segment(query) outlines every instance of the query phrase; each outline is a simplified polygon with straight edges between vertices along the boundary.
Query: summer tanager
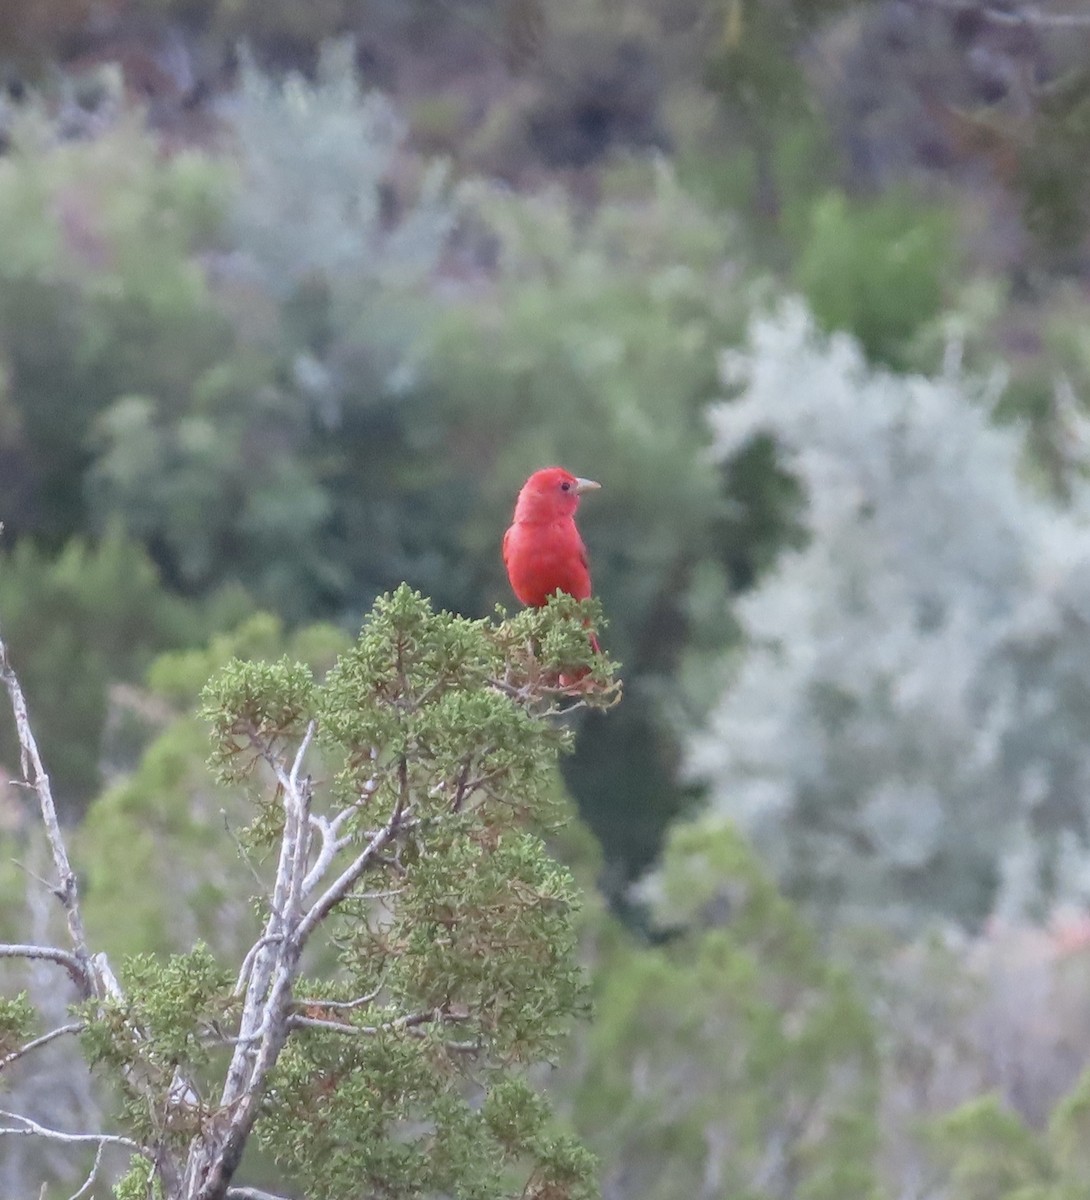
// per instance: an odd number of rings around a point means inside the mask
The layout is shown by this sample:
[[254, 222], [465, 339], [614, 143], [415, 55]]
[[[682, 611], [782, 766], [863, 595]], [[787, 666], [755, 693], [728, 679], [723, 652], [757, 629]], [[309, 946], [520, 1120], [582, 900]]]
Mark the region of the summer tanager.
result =
[[[533, 472], [519, 493], [512, 523], [503, 538], [503, 558], [512, 589], [522, 603], [531, 607], [543, 607], [548, 597], [559, 590], [581, 601], [591, 595], [591, 586], [586, 549], [575, 523], [574, 516], [583, 493], [600, 488], [600, 484], [592, 480], [577, 477], [560, 467], [549, 467]], [[592, 632], [589, 636], [595, 654], [601, 651], [596, 638]]]

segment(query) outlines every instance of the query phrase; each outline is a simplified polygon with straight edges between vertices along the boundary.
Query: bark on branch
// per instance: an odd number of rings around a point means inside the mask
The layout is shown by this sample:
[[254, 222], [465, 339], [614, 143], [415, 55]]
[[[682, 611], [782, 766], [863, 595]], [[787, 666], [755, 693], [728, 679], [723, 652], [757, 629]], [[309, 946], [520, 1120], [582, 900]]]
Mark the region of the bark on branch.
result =
[[67, 1024], [54, 1029], [32, 1040], [0, 1060], [0, 1072], [11, 1064], [37, 1049], [48, 1044], [64, 1035], [81, 1033], [86, 1027], [85, 1022], [80, 1021]]
[[26, 1136], [43, 1138], [70, 1145], [91, 1144], [118, 1145], [148, 1157], [147, 1151], [137, 1142], [123, 1135], [109, 1134], [90, 1134], [70, 1133], [44, 1126], [26, 1117], [11, 1111], [0, 1109], [0, 1119], [17, 1122], [15, 1126], [0, 1126], [0, 1136]]
[[0, 958], [22, 958], [30, 960], [38, 960], [51, 961], [65, 968], [80, 991], [81, 997], [85, 998], [91, 994], [91, 981], [85, 964], [74, 954], [57, 947], [22, 944], [0, 944]]

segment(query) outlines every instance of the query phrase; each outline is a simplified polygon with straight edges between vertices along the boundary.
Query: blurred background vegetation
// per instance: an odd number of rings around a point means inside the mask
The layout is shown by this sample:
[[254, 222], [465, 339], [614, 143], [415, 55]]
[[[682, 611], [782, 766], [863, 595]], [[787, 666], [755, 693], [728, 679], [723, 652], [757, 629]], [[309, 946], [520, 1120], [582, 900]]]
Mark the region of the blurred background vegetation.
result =
[[[231, 654], [330, 660], [377, 595], [403, 580], [467, 616], [511, 604], [497, 549], [520, 482], [550, 461], [603, 481], [580, 517], [627, 692], [608, 722], [587, 718], [563, 780], [582, 820], [562, 848], [589, 888], [584, 957], [595, 978], [596, 1017], [549, 1083], [602, 1161], [603, 1194], [616, 1200], [849, 1200], [853, 1197], [1069, 1200], [1084, 1189], [1090, 1108], [1090, 390], [1090, 14], [1081, 3], [969, 0], [312, 0], [7, 0], [0, 10], [0, 615], [83, 866], [94, 933], [115, 953], [208, 941], [227, 952], [250, 931], [229, 798], [212, 791], [192, 710], [203, 679]], [[29, 856], [12, 734], [0, 721], [1, 926], [13, 935], [32, 878], [7, 863]], [[86, 1111], [86, 1080], [57, 1057], [16, 1082], [49, 1115]], [[78, 1182], [78, 1162], [20, 1143], [0, 1166], [0, 1193], [36, 1195], [41, 1173]]]

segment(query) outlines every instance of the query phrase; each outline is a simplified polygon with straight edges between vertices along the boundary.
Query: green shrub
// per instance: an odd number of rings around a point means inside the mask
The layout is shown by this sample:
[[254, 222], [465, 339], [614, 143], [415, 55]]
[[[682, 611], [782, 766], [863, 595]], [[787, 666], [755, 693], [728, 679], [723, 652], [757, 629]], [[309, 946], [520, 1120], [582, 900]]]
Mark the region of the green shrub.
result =
[[[98, 543], [74, 538], [54, 557], [24, 540], [0, 557], [0, 607], [5, 638], [23, 682], [39, 739], [50, 748], [50, 770], [58, 802], [68, 815], [79, 810], [101, 783], [104, 771], [126, 765], [133, 751], [123, 727], [125, 709], [111, 693], [118, 684], [137, 681], [156, 652], [192, 641], [205, 633], [209, 613], [164, 591], [155, 568], [141, 547], [113, 531]], [[0, 754], [7, 763], [18, 762], [11, 728], [0, 724]]]
[[950, 217], [938, 207], [927, 207], [895, 192], [870, 201], [853, 201], [834, 191], [814, 201], [805, 241], [799, 251], [797, 280], [819, 323], [828, 331], [840, 330], [854, 334], [872, 360], [903, 366], [912, 337], [939, 314], [956, 271]]

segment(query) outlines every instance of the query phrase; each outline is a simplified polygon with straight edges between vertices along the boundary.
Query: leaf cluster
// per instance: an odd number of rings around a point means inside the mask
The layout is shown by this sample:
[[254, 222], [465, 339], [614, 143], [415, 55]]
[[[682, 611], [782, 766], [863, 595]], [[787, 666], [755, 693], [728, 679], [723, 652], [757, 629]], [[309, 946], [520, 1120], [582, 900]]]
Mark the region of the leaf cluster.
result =
[[149, 1144], [159, 1140], [167, 1130], [183, 1144], [198, 1130], [203, 1115], [197, 1092], [188, 1089], [206, 1079], [217, 1045], [221, 1044], [237, 1003], [231, 996], [233, 977], [202, 943], [188, 953], [162, 959], [146, 953], [128, 958], [123, 970], [124, 995], [82, 1005], [86, 1026], [81, 1037], [90, 1064], [109, 1068], [114, 1079], [120, 1081], [126, 1117], [135, 1135]]
[[14, 1052], [28, 1040], [37, 1020], [37, 1014], [26, 992], [22, 991], [11, 997], [0, 997], [0, 1059]]

